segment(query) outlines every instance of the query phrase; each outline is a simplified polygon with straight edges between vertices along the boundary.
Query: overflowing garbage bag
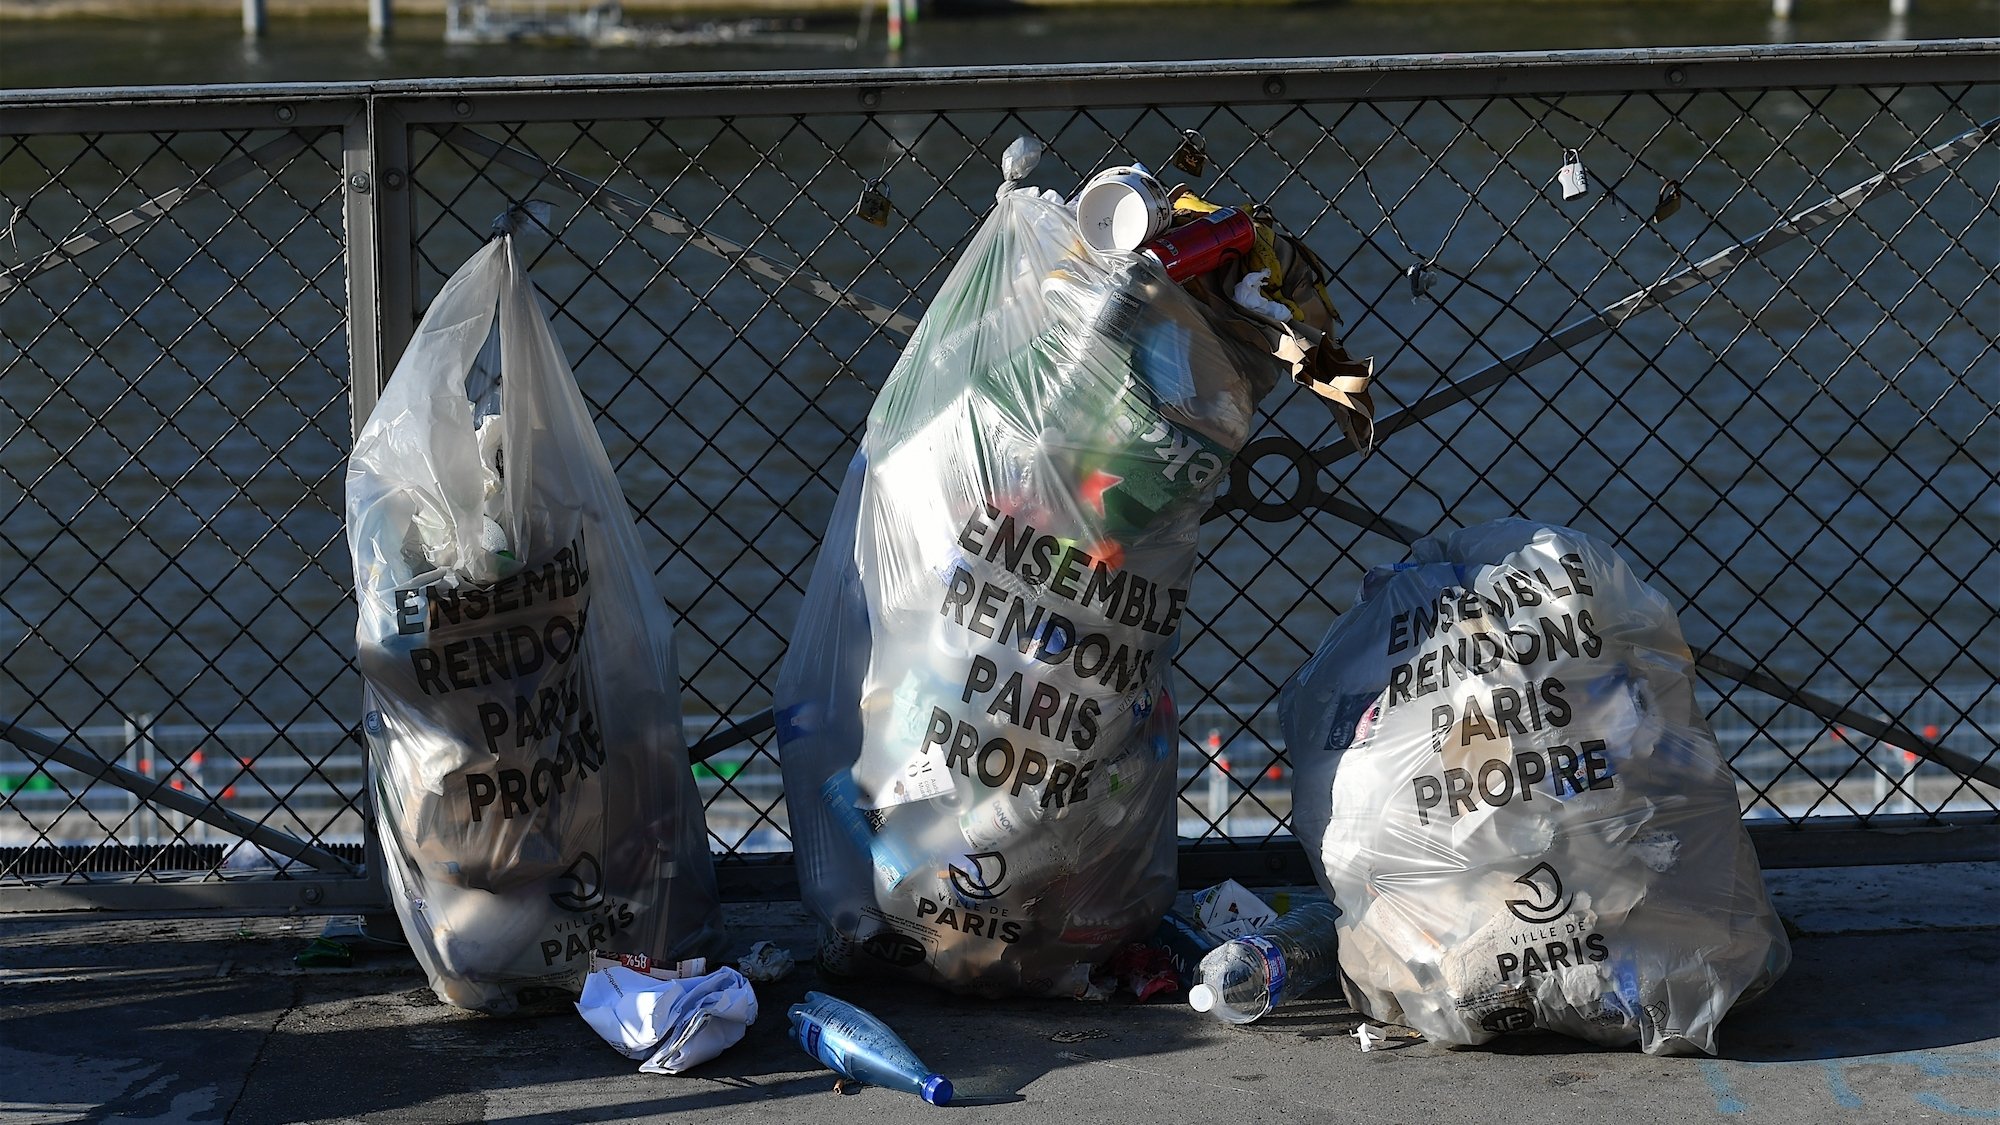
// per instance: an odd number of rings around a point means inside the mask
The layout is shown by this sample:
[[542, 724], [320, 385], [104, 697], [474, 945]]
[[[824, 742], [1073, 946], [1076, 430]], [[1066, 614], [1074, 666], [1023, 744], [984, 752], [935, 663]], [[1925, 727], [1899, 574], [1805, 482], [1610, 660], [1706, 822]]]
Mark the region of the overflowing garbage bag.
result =
[[1294, 822], [1322, 885], [1339, 907], [1339, 962], [1348, 999], [1360, 1012], [1451, 1044], [1477, 1044], [1504, 1032], [1541, 1028], [1657, 1054], [1714, 1053], [1716, 1026], [1732, 1006], [1763, 993], [1789, 965], [1789, 942], [1767, 896], [1729, 771], [1694, 697], [1693, 661], [1670, 605], [1610, 547], [1571, 529], [1514, 518], [1417, 542], [1413, 561], [1368, 572], [1358, 604], [1342, 616], [1281, 695], [1281, 720], [1295, 768]]
[[[803, 898], [822, 922], [820, 961], [829, 972], [901, 975], [972, 994], [1081, 995], [1092, 966], [1155, 929], [1176, 891], [1177, 716], [1169, 668], [1186, 608], [1201, 515], [1252, 426], [1255, 405], [1286, 369], [1263, 342], [1233, 332], [1226, 319], [1168, 276], [1157, 257], [1087, 247], [1071, 203], [1010, 182], [937, 295], [879, 395], [835, 506], [776, 689], [777, 730]], [[1018, 144], [1006, 166], [1011, 182], [1025, 173]]]
[[347, 518], [359, 607], [357, 633], [372, 787], [389, 888], [406, 933], [439, 998], [461, 1007], [505, 1013], [531, 988], [579, 989], [593, 948], [645, 954], [667, 961], [710, 951], [723, 935], [703, 816], [684, 745], [670, 620], [584, 400], [553, 337], [507, 234], [477, 252], [440, 290], [355, 444], [347, 479]]

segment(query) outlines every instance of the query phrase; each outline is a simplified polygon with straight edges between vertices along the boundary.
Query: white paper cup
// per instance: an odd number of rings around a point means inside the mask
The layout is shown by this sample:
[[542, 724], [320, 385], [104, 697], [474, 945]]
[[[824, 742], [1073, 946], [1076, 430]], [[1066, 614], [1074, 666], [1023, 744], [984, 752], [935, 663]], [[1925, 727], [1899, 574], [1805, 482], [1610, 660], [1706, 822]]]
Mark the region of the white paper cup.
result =
[[1168, 227], [1173, 215], [1167, 192], [1157, 179], [1141, 168], [1127, 166], [1111, 168], [1099, 173], [1088, 182], [1078, 198], [1077, 211], [1080, 230], [1085, 243], [1098, 250], [1136, 250]]

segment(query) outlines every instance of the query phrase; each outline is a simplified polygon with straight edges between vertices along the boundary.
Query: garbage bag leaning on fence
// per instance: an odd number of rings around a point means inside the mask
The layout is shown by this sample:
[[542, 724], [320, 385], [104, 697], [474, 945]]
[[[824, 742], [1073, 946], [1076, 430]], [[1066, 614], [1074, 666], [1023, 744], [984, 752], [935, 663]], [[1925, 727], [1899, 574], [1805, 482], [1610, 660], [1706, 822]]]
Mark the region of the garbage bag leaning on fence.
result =
[[389, 886], [403, 926], [440, 999], [462, 1007], [502, 1013], [516, 1007], [524, 987], [580, 988], [592, 948], [646, 953], [665, 961], [714, 951], [723, 934], [702, 809], [685, 750], [670, 620], [590, 415], [507, 235], [479, 250], [440, 290], [357, 441], [348, 472], [347, 516], [359, 606], [357, 632], [372, 785]]
[[1569, 529], [1516, 518], [1417, 542], [1413, 562], [1370, 570], [1357, 605], [1342, 616], [1280, 696], [1281, 719], [1295, 769], [1294, 821], [1321, 883], [1339, 907], [1340, 964], [1349, 1001], [1367, 1016], [1412, 1027], [1436, 1041], [1470, 1045], [1535, 1026], [1606, 1044], [1639, 1043], [1648, 1054], [1714, 1053], [1716, 1025], [1734, 1005], [1764, 992], [1789, 965], [1789, 943], [1767, 896], [1728, 768], [1695, 701], [1692, 658], [1671, 607], [1609, 547]]
[[832, 972], [901, 974], [967, 993], [1073, 995], [1086, 988], [1091, 966], [1154, 929], [1175, 894], [1178, 733], [1169, 670], [1195, 561], [1199, 519], [1281, 367], [1224, 341], [1205, 307], [1141, 255], [1085, 249], [1071, 207], [1031, 189], [1004, 189], [884, 384], [842, 488], [777, 685], [778, 737], [804, 900], [822, 920], [821, 963]]

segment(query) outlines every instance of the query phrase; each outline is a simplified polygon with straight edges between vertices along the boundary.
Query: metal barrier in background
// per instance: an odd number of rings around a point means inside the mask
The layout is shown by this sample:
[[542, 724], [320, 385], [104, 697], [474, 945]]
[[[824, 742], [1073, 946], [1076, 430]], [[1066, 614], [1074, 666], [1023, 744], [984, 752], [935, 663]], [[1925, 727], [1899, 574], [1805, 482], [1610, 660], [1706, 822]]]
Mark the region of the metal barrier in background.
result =
[[[1994, 855], [2000, 820], [2000, 551], [2000, 280], [2000, 40], [1955, 43], [1031, 69], [443, 82], [5, 95], [0, 190], [11, 208], [1, 256], [0, 647], [0, 911], [90, 907], [363, 910], [382, 905], [367, 832], [348, 554], [340, 518], [345, 450], [426, 302], [510, 203], [541, 198], [556, 216], [524, 246], [674, 607], [698, 772], [726, 890], [781, 891], [789, 848], [767, 697], [843, 467], [899, 346], [993, 200], [1000, 152], [1022, 134], [1049, 146], [1033, 183], [1067, 193], [1098, 166], [1140, 160], [1165, 171], [1192, 130], [1210, 166], [1175, 174], [1216, 202], [1262, 202], [1329, 261], [1349, 351], [1377, 358], [1378, 451], [1358, 458], [1311, 395], [1281, 390], [1210, 514], [1181, 653], [1183, 878], [1309, 879], [1288, 828], [1290, 768], [1272, 704], [1370, 566], [1400, 559], [1415, 536], [1516, 513], [1608, 537], [1680, 610], [1716, 728], [1768, 864]], [[890, 210], [884, 227], [853, 217], [863, 197]], [[1579, 165], [1585, 192], [1567, 200], [1557, 177]]]

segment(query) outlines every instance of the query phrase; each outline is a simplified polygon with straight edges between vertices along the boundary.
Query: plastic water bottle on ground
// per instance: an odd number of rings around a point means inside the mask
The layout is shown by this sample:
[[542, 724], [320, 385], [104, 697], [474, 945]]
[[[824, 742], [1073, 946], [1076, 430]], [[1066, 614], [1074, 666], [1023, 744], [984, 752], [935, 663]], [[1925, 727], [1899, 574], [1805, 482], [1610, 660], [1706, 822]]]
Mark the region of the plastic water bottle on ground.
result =
[[913, 1093], [932, 1105], [945, 1106], [954, 1095], [950, 1080], [929, 1070], [910, 1049], [886, 1024], [870, 1013], [851, 1004], [815, 991], [808, 991], [803, 1002], [789, 1008], [793, 1039], [806, 1051], [837, 1072], [854, 1081]]
[[1338, 971], [1336, 921], [1339, 911], [1330, 902], [1313, 902], [1294, 908], [1259, 931], [1221, 944], [1201, 959], [1197, 983], [1188, 991], [1190, 1006], [1231, 1023], [1247, 1023], [1260, 1018], [1276, 1006], [1292, 1001], [1334, 978]]

